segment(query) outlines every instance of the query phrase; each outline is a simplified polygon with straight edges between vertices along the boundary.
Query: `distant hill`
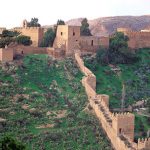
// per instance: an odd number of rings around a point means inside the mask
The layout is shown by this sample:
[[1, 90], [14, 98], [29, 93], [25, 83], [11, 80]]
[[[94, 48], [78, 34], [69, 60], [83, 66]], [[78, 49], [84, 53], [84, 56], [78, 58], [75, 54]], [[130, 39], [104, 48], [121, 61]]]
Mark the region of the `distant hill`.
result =
[[[89, 20], [90, 28], [93, 35], [98, 36], [107, 36], [112, 33], [115, 32], [118, 27], [125, 27], [133, 29], [131, 30], [140, 31], [142, 29], [149, 27], [150, 27], [150, 15], [145, 15], [143, 16], [121, 16], [107, 17], [103, 17], [92, 20]], [[83, 18], [76, 18], [78, 19], [73, 19], [66, 22], [66, 24], [73, 25], [81, 25], [81, 22]], [[48, 27], [47, 25], [46, 27]]]

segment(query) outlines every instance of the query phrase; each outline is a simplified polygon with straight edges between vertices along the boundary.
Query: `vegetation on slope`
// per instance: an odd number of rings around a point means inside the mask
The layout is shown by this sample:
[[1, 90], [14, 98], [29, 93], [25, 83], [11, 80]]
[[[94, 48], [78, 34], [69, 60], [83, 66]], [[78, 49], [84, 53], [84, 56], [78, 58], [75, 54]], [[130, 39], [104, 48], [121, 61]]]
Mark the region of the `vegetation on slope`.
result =
[[104, 135], [102, 130], [99, 126], [99, 122], [95, 119], [93, 115], [89, 113], [86, 113], [85, 109], [88, 103], [86, 95], [83, 87], [80, 82], [82, 75], [78, 69], [78, 68], [71, 58], [65, 60], [57, 61], [45, 55], [29, 55], [24, 58], [22, 64], [19, 60], [12, 63], [6, 63], [0, 65], [0, 133], [0, 139], [7, 135], [15, 137], [24, 144], [26, 145], [27, 149], [37, 150], [40, 149], [51, 149], [55, 150], [68, 149], [87, 149], [98, 150], [96, 149], [104, 150], [111, 149], [110, 145]]
[[[85, 63], [86, 66], [93, 71], [93, 72], [96, 76], [97, 80], [97, 93], [102, 94], [108, 94], [110, 97], [110, 108], [121, 108], [122, 88], [122, 82], [124, 82], [125, 86], [125, 92], [126, 90], [125, 97], [125, 105], [126, 109], [129, 105], [134, 105], [137, 101], [146, 100], [149, 102], [150, 92], [150, 74], [149, 76], [150, 70], [150, 49], [141, 49], [136, 52], [136, 56], [140, 59], [136, 62], [131, 64], [119, 64], [118, 63], [117, 68], [119, 67], [121, 71], [121, 75], [119, 77], [118, 74], [114, 71], [113, 71], [110, 65], [105, 65], [97, 62], [94, 55], [93, 57], [90, 56], [86, 56], [84, 57]], [[150, 118], [148, 113], [146, 116], [142, 116], [136, 113], [135, 112], [136, 116], [135, 123], [136, 124], [135, 129], [136, 133], [138, 133], [138, 137], [142, 137], [146, 136], [146, 133], [150, 128], [149, 120]], [[150, 111], [150, 107], [148, 104], [147, 106]]]

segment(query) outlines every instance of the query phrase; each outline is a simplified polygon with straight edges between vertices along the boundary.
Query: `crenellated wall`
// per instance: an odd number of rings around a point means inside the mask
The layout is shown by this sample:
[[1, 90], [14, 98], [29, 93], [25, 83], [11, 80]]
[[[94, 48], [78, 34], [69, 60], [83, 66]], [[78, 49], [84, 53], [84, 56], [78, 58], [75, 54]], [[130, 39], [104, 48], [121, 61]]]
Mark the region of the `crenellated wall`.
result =
[[[109, 96], [103, 94], [97, 95], [96, 90], [96, 78], [94, 74], [86, 67], [85, 68], [84, 63], [80, 56], [81, 54], [80, 52], [76, 52], [75, 55], [75, 59], [80, 69], [83, 73], [85, 75], [82, 80], [82, 84], [85, 88], [90, 104], [93, 109], [103, 128], [111, 142], [112, 146], [117, 150], [141, 150], [145, 149], [146, 150], [150, 150], [150, 138], [148, 139], [138, 140], [138, 143], [136, 143], [132, 140], [134, 140], [134, 114], [130, 113], [111, 113], [111, 111], [109, 109]], [[90, 82], [93, 81], [95, 82]]]

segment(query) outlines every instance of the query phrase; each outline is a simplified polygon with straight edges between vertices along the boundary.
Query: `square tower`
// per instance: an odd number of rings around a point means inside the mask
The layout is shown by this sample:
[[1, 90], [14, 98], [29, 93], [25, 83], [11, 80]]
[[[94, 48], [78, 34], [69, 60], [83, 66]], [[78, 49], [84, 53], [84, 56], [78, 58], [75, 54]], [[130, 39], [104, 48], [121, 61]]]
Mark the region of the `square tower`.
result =
[[113, 115], [112, 120], [113, 120], [112, 125], [115, 131], [117, 136], [123, 135], [127, 136], [132, 142], [134, 139], [134, 122], [135, 118], [134, 114], [128, 113], [120, 113], [122, 114], [117, 114]]
[[57, 29], [56, 38], [54, 42], [54, 47], [57, 48], [57, 47], [60, 48], [61, 46], [65, 47], [65, 51], [66, 55], [71, 55], [74, 51], [79, 49], [80, 32], [80, 26], [76, 26], [62, 25], [58, 25]]

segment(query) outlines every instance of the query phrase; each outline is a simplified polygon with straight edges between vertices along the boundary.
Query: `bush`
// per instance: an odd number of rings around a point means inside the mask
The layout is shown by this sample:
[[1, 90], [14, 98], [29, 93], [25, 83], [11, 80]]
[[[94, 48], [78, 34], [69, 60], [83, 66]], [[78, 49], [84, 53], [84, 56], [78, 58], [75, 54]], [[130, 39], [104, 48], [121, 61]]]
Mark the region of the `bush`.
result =
[[20, 35], [20, 37], [19, 35], [16, 39], [16, 41], [18, 44], [22, 44], [26, 46], [33, 44], [32, 43], [32, 42], [29, 36]]
[[48, 32], [45, 32], [43, 39], [40, 45], [42, 47], [50, 47], [48, 46], [52, 47], [53, 45], [54, 40], [56, 35], [55, 31], [51, 28], [50, 28], [46, 31]]
[[96, 57], [97, 62], [103, 65], [109, 64], [108, 63], [108, 56], [107, 52], [109, 52], [107, 50], [100, 48], [97, 50]]
[[24, 145], [16, 140], [9, 136], [4, 137], [1, 141], [0, 141], [2, 149], [3, 150], [25, 150], [26, 149]]

